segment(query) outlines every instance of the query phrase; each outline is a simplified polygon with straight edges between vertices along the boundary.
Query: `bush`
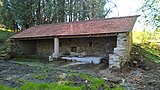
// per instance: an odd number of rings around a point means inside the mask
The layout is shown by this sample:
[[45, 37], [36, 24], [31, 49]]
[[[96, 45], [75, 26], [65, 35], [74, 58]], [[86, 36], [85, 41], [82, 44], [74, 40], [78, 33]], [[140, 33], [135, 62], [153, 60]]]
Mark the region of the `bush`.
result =
[[0, 51], [4, 51], [7, 47], [6, 45], [0, 45]]
[[15, 33], [12, 32], [4, 31], [0, 30], [0, 52], [6, 50], [7, 46], [6, 40], [12, 35]]
[[13, 32], [4, 31], [0, 30], [0, 41], [4, 43], [10, 36], [14, 34]]

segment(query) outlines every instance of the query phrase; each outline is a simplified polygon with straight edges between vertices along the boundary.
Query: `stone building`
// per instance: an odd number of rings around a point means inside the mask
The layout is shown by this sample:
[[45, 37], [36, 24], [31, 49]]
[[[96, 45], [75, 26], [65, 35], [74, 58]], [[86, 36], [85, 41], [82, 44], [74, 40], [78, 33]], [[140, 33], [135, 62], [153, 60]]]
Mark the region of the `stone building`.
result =
[[119, 67], [125, 63], [129, 59], [132, 43], [132, 30], [135, 22], [138, 16], [139, 15], [133, 16], [118, 17], [103, 19], [88, 20], [82, 21], [78, 21], [66, 23], [51, 24], [41, 25], [35, 26], [16, 34], [9, 38], [12, 40], [12, 53], [19, 55], [28, 56], [37, 56], [37, 57], [41, 56], [46, 57], [50, 56], [50, 59], [68, 55], [73, 56], [83, 56], [87, 57], [92, 56], [97, 56], [104, 57], [108, 58], [110, 67], [115, 66]]

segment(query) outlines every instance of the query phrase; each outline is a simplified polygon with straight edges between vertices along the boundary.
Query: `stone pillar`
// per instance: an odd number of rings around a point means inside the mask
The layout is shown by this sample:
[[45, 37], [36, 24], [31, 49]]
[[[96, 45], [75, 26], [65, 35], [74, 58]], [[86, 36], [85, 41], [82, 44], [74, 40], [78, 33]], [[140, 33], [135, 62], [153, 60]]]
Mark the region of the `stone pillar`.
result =
[[119, 68], [124, 65], [124, 64], [128, 59], [128, 52], [129, 54], [128, 49], [128, 44], [129, 46], [128, 41], [128, 34], [126, 33], [118, 33], [117, 38], [117, 45], [114, 49], [114, 50], [113, 54], [110, 54], [109, 57], [109, 67], [111, 67], [115, 66]]
[[59, 53], [59, 39], [58, 38], [54, 38], [54, 53], [60, 54]]
[[53, 58], [58, 58], [59, 56], [59, 38], [54, 38], [54, 53], [52, 55]]

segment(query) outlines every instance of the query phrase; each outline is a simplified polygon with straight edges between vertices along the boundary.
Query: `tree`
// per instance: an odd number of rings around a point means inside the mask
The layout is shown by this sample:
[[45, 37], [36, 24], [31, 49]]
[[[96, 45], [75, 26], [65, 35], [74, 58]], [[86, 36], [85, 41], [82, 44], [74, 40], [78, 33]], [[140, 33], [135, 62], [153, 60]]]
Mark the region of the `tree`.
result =
[[160, 0], [145, 0], [141, 8], [140, 9], [143, 13], [142, 17], [143, 16], [144, 16], [146, 25], [152, 25], [150, 26], [157, 28], [155, 29], [160, 29]]
[[[2, 0], [1, 3], [0, 10], [1, 14], [0, 12], [0, 19], [1, 17], [0, 21], [2, 25], [3, 24], [7, 26], [8, 28], [13, 29], [14, 29], [15, 24], [14, 26], [15, 22], [13, 18], [12, 10], [11, 9], [11, 5], [8, 0]], [[2, 18], [3, 18], [3, 19], [2, 20]]]
[[21, 29], [21, 30], [29, 28], [29, 27], [41, 24], [55, 23], [62, 22], [69, 22], [81, 20], [84, 20], [100, 18], [105, 18], [106, 15], [110, 12], [111, 8], [107, 9], [109, 11], [105, 11], [104, 8], [106, 1], [108, 3], [112, 1], [110, 0], [1, 0], [2, 3], [0, 3], [0, 23], [6, 25], [8, 28], [16, 30], [17, 29]]
[[34, 8], [35, 6], [34, 5], [36, 1], [37, 0], [24, 0], [26, 1], [22, 0], [10, 0], [11, 6], [13, 17], [13, 18], [15, 21], [16, 25], [21, 27], [22, 29], [26, 29], [30, 27], [31, 25], [32, 27], [32, 23], [34, 26]]

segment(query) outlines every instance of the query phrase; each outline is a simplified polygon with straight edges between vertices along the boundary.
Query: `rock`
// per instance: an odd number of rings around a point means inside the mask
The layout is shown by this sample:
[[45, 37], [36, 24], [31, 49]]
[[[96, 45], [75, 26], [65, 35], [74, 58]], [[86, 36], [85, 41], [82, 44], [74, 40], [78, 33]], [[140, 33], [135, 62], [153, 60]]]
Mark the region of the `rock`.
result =
[[122, 78], [121, 79], [120, 84], [121, 86], [125, 86], [125, 82], [126, 80]]
[[152, 80], [151, 82], [150, 80], [147, 84], [150, 86], [156, 86], [157, 85], [157, 81], [156, 80]]
[[8, 53], [12, 51], [11, 48], [7, 48], [6, 51]]
[[109, 65], [109, 57], [104, 57], [101, 59], [101, 63], [106, 63], [108, 67]]
[[119, 77], [111, 77], [113, 78], [108, 78], [108, 81], [115, 83], [115, 84], [119, 84], [121, 82], [121, 78]]
[[107, 85], [111, 88], [114, 88], [116, 85], [113, 83], [109, 83], [109, 85]]
[[4, 79], [3, 84], [14, 88], [20, 86], [20, 84], [16, 82], [9, 80], [5, 80]]
[[108, 78], [105, 77], [101, 79], [104, 79], [102, 80], [108, 81]]
[[87, 54], [84, 52], [80, 53], [74, 52], [70, 52], [70, 56], [74, 56], [83, 57]]
[[151, 70], [151, 68], [145, 64], [138, 64], [138, 67], [144, 70]]
[[113, 67], [109, 68], [109, 71], [114, 72], [120, 71], [120, 68], [115, 66], [111, 66]]
[[82, 52], [81, 54], [80, 52], [78, 57], [84, 57], [86, 54], [86, 52]]
[[10, 55], [7, 54], [4, 58], [4, 60], [7, 60], [11, 58]]
[[139, 63], [136, 61], [132, 61], [134, 62], [132, 63], [137, 65]]
[[130, 71], [130, 75], [135, 76], [141, 76], [142, 74], [140, 70], [138, 69], [136, 70], [134, 70]]
[[6, 57], [8, 55], [6, 54], [0, 54], [0, 57]]
[[160, 67], [158, 67], [157, 70], [160, 70]]
[[49, 56], [49, 61], [53, 61], [53, 57], [51, 56]]
[[146, 67], [143, 69], [147, 70], [150, 70], [150, 67]]
[[4, 60], [4, 58], [2, 57], [0, 57], [0, 60]]

